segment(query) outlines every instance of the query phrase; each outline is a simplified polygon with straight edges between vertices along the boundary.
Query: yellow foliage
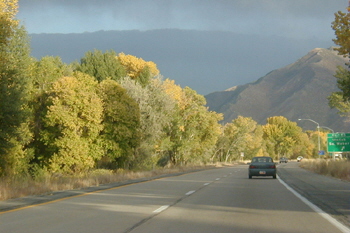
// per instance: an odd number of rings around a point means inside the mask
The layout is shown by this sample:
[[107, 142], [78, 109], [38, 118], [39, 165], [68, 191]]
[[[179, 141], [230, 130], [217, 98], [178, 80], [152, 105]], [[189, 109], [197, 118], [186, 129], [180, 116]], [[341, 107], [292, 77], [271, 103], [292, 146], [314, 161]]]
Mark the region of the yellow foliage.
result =
[[14, 18], [18, 11], [18, 0], [0, 0], [0, 10], [1, 18], [6, 17], [4, 18], [12, 19]]
[[183, 90], [179, 85], [176, 85], [174, 80], [167, 79], [163, 82], [163, 86], [167, 95], [168, 95], [178, 103], [179, 108], [183, 110], [186, 107], [187, 103]]
[[18, 11], [18, 0], [0, 0], [0, 45], [9, 43], [8, 42], [8, 38], [12, 37], [13, 32], [13, 28], [17, 26], [19, 21], [14, 19], [14, 18]]
[[120, 62], [126, 69], [127, 73], [128, 76], [134, 79], [135, 78], [142, 72], [145, 67], [148, 67], [150, 72], [152, 76], [155, 76], [159, 74], [159, 71], [155, 63], [151, 61], [146, 62], [141, 58], [137, 58], [136, 56], [130, 55], [126, 55], [123, 53], [119, 53], [117, 57], [117, 58]]

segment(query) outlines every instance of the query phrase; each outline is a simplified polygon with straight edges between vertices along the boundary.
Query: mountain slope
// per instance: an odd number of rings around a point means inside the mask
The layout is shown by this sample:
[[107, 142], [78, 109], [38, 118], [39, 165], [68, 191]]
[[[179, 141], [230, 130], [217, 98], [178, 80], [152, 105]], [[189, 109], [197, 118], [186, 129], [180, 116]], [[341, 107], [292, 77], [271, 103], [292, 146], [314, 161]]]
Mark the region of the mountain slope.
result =
[[[312, 50], [306, 55], [298, 60], [294, 63], [280, 69], [272, 71], [255, 82], [244, 85], [231, 88], [225, 91], [212, 93], [206, 96], [207, 104], [211, 110], [222, 113], [224, 113], [224, 122], [228, 122], [240, 115], [252, 118], [260, 124], [266, 124], [266, 118], [273, 116], [283, 116], [293, 121], [298, 121], [298, 119], [312, 119], [320, 124], [320, 126], [326, 126], [340, 132], [348, 131], [349, 124], [345, 122], [346, 119], [341, 117], [337, 114], [337, 110], [329, 108], [327, 97], [333, 92], [338, 90], [336, 86], [336, 80], [333, 76], [337, 66], [344, 66], [346, 60], [330, 49], [325, 49], [317, 48]], [[315, 129], [316, 125], [309, 121], [301, 121], [297, 123], [307, 129]]]

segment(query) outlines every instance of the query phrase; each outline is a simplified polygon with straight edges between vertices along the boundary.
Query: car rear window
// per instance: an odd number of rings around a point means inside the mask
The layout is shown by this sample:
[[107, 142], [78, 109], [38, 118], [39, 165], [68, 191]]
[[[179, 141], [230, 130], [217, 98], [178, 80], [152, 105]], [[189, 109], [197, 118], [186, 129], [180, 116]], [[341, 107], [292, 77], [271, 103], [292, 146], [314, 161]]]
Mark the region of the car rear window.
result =
[[272, 162], [272, 159], [270, 158], [253, 158], [252, 162], [255, 163], [265, 163]]

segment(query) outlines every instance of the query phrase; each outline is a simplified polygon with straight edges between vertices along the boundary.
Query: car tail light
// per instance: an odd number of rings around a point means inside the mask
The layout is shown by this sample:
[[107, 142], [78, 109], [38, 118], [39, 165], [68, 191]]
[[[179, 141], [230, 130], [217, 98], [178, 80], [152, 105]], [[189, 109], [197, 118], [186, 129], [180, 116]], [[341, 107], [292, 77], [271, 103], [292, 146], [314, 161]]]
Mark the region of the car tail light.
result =
[[251, 165], [249, 167], [250, 169], [257, 168], [257, 166]]
[[276, 165], [271, 165], [270, 168], [276, 168]]

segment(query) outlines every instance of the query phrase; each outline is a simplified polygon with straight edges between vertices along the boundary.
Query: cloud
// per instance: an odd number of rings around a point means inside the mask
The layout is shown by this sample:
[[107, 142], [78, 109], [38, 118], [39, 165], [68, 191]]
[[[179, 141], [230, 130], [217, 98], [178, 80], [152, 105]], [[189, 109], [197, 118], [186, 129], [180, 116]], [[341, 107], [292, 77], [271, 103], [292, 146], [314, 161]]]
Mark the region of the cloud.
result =
[[20, 10], [18, 16], [24, 23], [30, 33], [53, 32], [66, 33], [105, 30], [145, 30], [167, 28], [232, 31], [237, 33], [252, 34], [279, 35], [291, 37], [316, 37], [321, 36], [329, 38], [333, 35], [330, 25], [334, 17], [334, 13], [340, 10], [345, 11], [348, 0], [332, 1], [328, 0], [211, 0], [93, 0], [20, 0]]

